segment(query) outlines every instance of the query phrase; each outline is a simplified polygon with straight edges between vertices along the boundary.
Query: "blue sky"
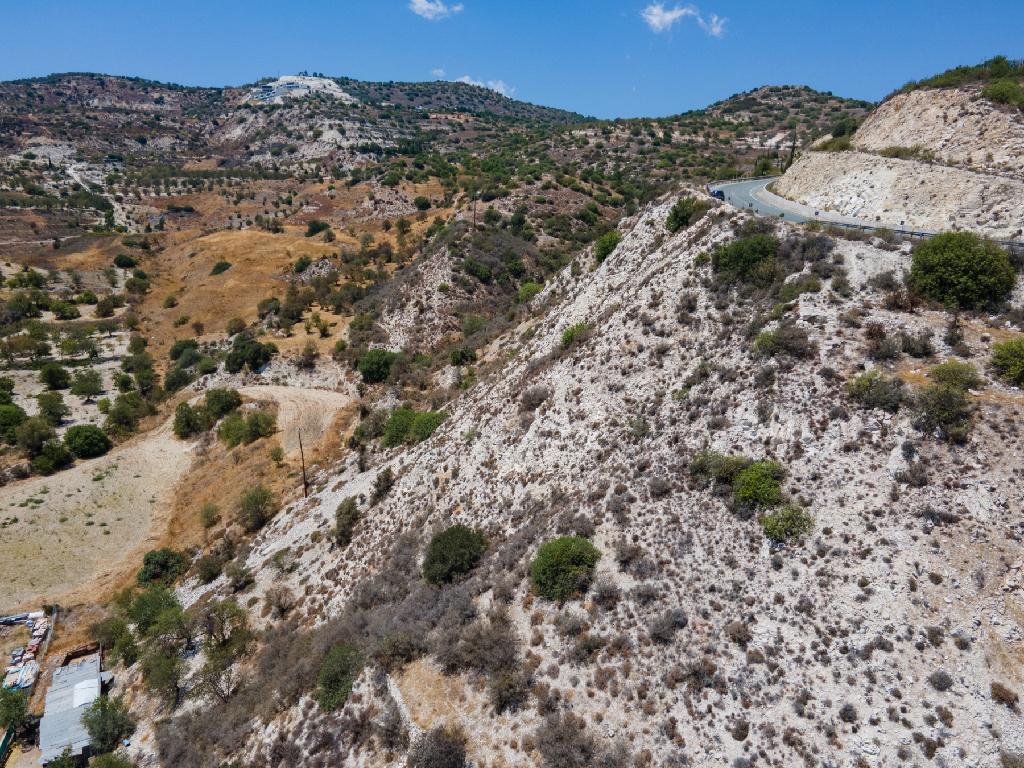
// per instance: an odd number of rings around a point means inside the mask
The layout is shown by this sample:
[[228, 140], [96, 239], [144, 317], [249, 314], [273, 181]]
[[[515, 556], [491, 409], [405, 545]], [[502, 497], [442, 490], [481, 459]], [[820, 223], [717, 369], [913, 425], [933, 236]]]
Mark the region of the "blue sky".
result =
[[693, 109], [761, 84], [804, 84], [845, 96], [877, 100], [907, 80], [925, 76], [961, 63], [975, 63], [997, 53], [1024, 58], [1024, 3], [1020, 0], [865, 0], [841, 3], [830, 0], [703, 0], [693, 3], [612, 0], [175, 0], [0, 0], [3, 37], [0, 74], [2, 80], [67, 71], [89, 71], [133, 75], [192, 85], [237, 85], [266, 76], [308, 70], [372, 80], [468, 79], [502, 89], [517, 98], [601, 117], [658, 116]]

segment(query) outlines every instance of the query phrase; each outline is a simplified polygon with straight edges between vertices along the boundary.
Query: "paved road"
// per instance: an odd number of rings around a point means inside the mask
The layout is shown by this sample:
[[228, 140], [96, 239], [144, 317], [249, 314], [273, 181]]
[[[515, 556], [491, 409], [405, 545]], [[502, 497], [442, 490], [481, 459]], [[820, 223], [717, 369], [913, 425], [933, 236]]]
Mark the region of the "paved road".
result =
[[768, 185], [779, 177], [757, 179], [713, 184], [710, 189], [720, 190], [726, 195], [726, 201], [736, 207], [752, 210], [760, 215], [778, 218], [797, 223], [814, 220], [847, 225], [865, 226], [870, 228], [886, 226], [880, 222], [839, 215], [833, 212], [817, 210], [774, 194], [767, 189]]

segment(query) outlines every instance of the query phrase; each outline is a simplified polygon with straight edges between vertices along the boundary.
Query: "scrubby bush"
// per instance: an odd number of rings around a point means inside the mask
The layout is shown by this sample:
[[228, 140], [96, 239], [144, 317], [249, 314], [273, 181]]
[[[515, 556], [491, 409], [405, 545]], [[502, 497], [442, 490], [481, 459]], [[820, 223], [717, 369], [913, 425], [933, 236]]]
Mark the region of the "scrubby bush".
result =
[[257, 485], [246, 492], [240, 500], [238, 509], [240, 522], [248, 533], [252, 533], [261, 529], [273, 516], [277, 510], [277, 501], [273, 494], [262, 485]]
[[84, 459], [93, 458], [105, 454], [112, 446], [112, 442], [105, 432], [95, 425], [85, 424], [70, 426], [64, 436], [64, 442], [66, 446], [77, 458]]
[[441, 585], [452, 582], [469, 572], [479, 561], [487, 547], [486, 539], [481, 533], [463, 525], [454, 525], [435, 535], [431, 540], [428, 546], [423, 566], [423, 574], [425, 579], [432, 584]]
[[203, 418], [199, 412], [186, 402], [182, 402], [176, 407], [173, 424], [174, 435], [180, 439], [186, 439], [206, 430]]
[[85, 708], [81, 716], [81, 722], [89, 734], [92, 749], [99, 753], [110, 752], [117, 748], [122, 741], [134, 733], [136, 725], [122, 699], [105, 696], [100, 696]]
[[983, 381], [974, 366], [969, 363], [954, 360], [950, 360], [935, 366], [930, 371], [930, 376], [936, 383], [950, 386], [963, 390], [976, 389], [982, 385]]
[[535, 282], [527, 281], [520, 286], [518, 290], [517, 299], [520, 304], [525, 304], [532, 300], [544, 287], [540, 284]]
[[363, 667], [363, 658], [356, 647], [347, 643], [338, 643], [331, 648], [324, 659], [317, 677], [316, 698], [321, 707], [329, 711], [340, 709], [348, 699], [355, 681]]
[[64, 367], [57, 363], [45, 363], [40, 369], [39, 379], [41, 383], [51, 390], [58, 390], [67, 389], [70, 384], [70, 374]]
[[364, 382], [368, 384], [380, 383], [386, 380], [397, 357], [397, 353], [381, 348], [375, 348], [367, 351], [358, 359], [357, 368]]
[[258, 439], [273, 434], [276, 429], [276, 421], [272, 414], [262, 411], [250, 411], [244, 415], [237, 411], [233, 411], [224, 418], [219, 425], [217, 431], [218, 438], [230, 449], [240, 444], [248, 444]]
[[19, 406], [12, 403], [0, 404], [0, 440], [8, 444], [13, 444], [16, 440], [16, 429], [28, 418], [26, 412]]
[[190, 373], [180, 366], [174, 366], [167, 371], [164, 380], [164, 389], [170, 393], [174, 393], [187, 386], [192, 382], [192, 377]]
[[783, 500], [781, 482], [784, 476], [784, 469], [774, 461], [763, 460], [754, 462], [737, 474], [733, 484], [734, 500], [737, 505], [743, 508], [752, 509], [771, 507], [779, 504]]
[[670, 233], [675, 233], [690, 226], [701, 218], [711, 207], [711, 203], [692, 197], [684, 197], [677, 201], [671, 209], [666, 221], [666, 228]]
[[999, 304], [1009, 296], [1015, 281], [1015, 272], [1006, 251], [994, 242], [968, 232], [943, 233], [920, 242], [914, 248], [908, 284], [924, 297], [947, 305], [964, 309], [979, 309]]
[[1014, 106], [1020, 109], [1024, 109], [1024, 87], [1018, 82], [1012, 79], [1006, 78], [991, 83], [983, 89], [982, 94], [984, 97], [998, 103]]
[[760, 523], [766, 537], [772, 541], [780, 543], [801, 538], [807, 535], [814, 527], [813, 517], [804, 509], [794, 504], [787, 504], [761, 516]]
[[925, 431], [937, 431], [942, 438], [951, 442], [959, 443], [965, 441], [970, 430], [971, 422], [971, 409], [966, 395], [962, 389], [946, 384], [933, 384], [921, 390], [917, 397], [918, 427]]
[[738, 474], [748, 467], [752, 463], [750, 459], [740, 455], [727, 455], [709, 451], [703, 451], [696, 454], [690, 463], [690, 473], [696, 477], [708, 478], [718, 483], [731, 484]]
[[223, 260], [218, 260], [213, 266], [210, 272], [211, 277], [212, 276], [220, 275], [228, 270], [233, 266], [230, 262]]
[[587, 338], [591, 331], [591, 326], [585, 322], [580, 322], [566, 328], [561, 335], [561, 345], [563, 349], [568, 349], [577, 343]]
[[164, 584], [171, 584], [188, 568], [188, 558], [182, 553], [169, 548], [162, 548], [145, 553], [142, 567], [137, 574], [137, 580], [139, 584], [148, 584], [156, 582]]
[[408, 768], [463, 768], [467, 767], [466, 746], [466, 737], [462, 732], [451, 726], [438, 726], [427, 731], [411, 749], [408, 758]]
[[214, 421], [218, 420], [227, 414], [236, 409], [241, 405], [241, 396], [237, 390], [231, 389], [214, 388], [206, 391], [205, 398], [205, 409]]
[[338, 506], [335, 514], [334, 539], [339, 546], [344, 547], [351, 543], [355, 528], [360, 518], [360, 514], [356, 497], [347, 497]]
[[786, 324], [773, 331], [765, 331], [759, 334], [753, 343], [753, 353], [759, 357], [774, 357], [782, 354], [801, 359], [813, 357], [817, 350], [816, 345], [809, 339], [806, 330], [796, 325]]
[[102, 379], [98, 371], [91, 368], [86, 368], [77, 372], [72, 380], [70, 389], [71, 393], [82, 398], [88, 403], [95, 397], [103, 392]]
[[52, 427], [45, 419], [35, 416], [24, 420], [14, 429], [15, 440], [19, 448], [29, 457], [34, 457], [41, 452], [45, 444], [55, 439], [56, 434]]
[[130, 269], [136, 267], [138, 264], [137, 260], [130, 255], [121, 253], [115, 256], [113, 262], [116, 267], [123, 269]]
[[741, 238], [717, 248], [711, 254], [712, 267], [719, 279], [725, 282], [742, 282], [760, 286], [770, 285], [775, 277], [775, 259], [780, 243], [774, 236], [766, 234], [756, 234]]
[[552, 600], [563, 601], [585, 592], [590, 584], [600, 553], [590, 542], [585, 539], [573, 536], [565, 536], [544, 543], [538, 550], [530, 570], [532, 584], [539, 595]]
[[251, 372], [256, 372], [268, 364], [273, 356], [277, 354], [277, 347], [272, 343], [260, 343], [247, 332], [242, 332], [235, 336], [231, 348], [224, 361], [225, 369], [230, 373], [237, 373], [247, 366]]
[[993, 345], [992, 363], [999, 375], [1004, 379], [1019, 386], [1024, 386], [1024, 335], [1015, 339]]
[[45, 443], [37, 455], [33, 457], [32, 462], [33, 469], [40, 474], [48, 475], [70, 466], [73, 462], [73, 457], [69, 450], [60, 442], [54, 439]]
[[600, 237], [595, 241], [593, 250], [596, 261], [600, 264], [613, 252], [622, 239], [621, 233], [615, 230], [611, 230]]
[[54, 426], [59, 426], [70, 411], [69, 407], [65, 403], [61, 392], [42, 392], [36, 396], [38, 407], [38, 415]]
[[887, 377], [874, 370], [860, 375], [846, 384], [847, 391], [851, 398], [865, 408], [874, 409], [879, 409], [894, 413], [898, 410], [905, 398], [903, 383], [900, 379]]

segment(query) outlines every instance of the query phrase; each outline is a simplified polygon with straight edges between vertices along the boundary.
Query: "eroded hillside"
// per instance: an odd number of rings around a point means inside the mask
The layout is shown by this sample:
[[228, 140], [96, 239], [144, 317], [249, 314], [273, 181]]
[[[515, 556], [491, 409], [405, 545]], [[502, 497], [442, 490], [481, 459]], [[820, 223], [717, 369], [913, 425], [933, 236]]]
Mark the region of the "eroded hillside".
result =
[[[406, 746], [440, 725], [462, 730], [475, 765], [726, 765], [742, 759], [780, 765], [841, 761], [878, 766], [932, 761], [987, 766], [1024, 747], [1019, 718], [993, 691], [1019, 689], [1019, 553], [1020, 391], [988, 374], [989, 346], [1013, 335], [974, 316], [963, 321], [961, 340], [948, 335], [949, 317], [939, 309], [901, 305], [896, 275], [909, 261], [907, 246], [830, 239], [716, 208], [676, 235], [665, 231], [672, 198], [650, 206], [624, 224], [625, 239], [601, 265], [583, 258], [533, 300], [535, 314], [494, 343], [476, 384], [444, 405], [449, 416], [428, 441], [407, 449], [377, 445], [316, 477], [317, 493], [286, 508], [262, 530], [242, 560], [255, 582], [233, 598], [254, 608], [251, 620], [267, 632], [226, 701], [198, 700], [135, 745], [173, 765], [215, 765], [230, 756], [257, 767], [300, 759], [304, 764], [403, 765]], [[542, 542], [567, 533], [589, 538], [601, 554], [590, 590], [563, 603], [543, 599], [531, 588], [530, 563]], [[982, 375], [970, 390], [970, 427], [964, 435], [924, 418], [917, 399], [940, 361], [968, 359]], [[487, 553], [465, 579], [441, 588], [425, 583], [419, 569], [430, 536], [457, 522], [485, 533]], [[777, 237], [772, 283], [753, 284], [705, 256], [720, 245], [766, 235]], [[318, 703], [317, 671], [328, 648], [349, 643], [365, 661], [346, 704], [330, 712]], [[749, 462], [781, 480], [775, 497], [750, 505], [736, 472]], [[766, 523], [780, 509], [813, 517], [813, 531], [773, 543]], [[187, 604], [233, 594], [223, 577], [204, 589], [189, 582], [178, 592]], [[857, 399], [865, 375], [887, 383], [896, 400]], [[367, 391], [367, 412], [397, 402], [387, 389]], [[562, 752], [581, 755], [584, 762], [559, 762]]]

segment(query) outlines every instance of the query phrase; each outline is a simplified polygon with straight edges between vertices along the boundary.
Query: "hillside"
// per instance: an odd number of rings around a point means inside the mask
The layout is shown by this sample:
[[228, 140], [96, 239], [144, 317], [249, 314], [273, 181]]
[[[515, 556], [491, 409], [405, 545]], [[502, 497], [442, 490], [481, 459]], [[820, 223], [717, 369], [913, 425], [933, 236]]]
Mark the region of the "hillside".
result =
[[777, 192], [807, 205], [878, 222], [882, 225], [939, 231], [951, 228], [975, 230], [1004, 240], [1020, 240], [1024, 234], [1024, 209], [1020, 204], [1024, 190], [1024, 108], [1006, 100], [994, 84], [1014, 82], [1004, 70], [994, 66], [995, 59], [977, 68], [960, 68], [907, 87], [881, 103], [850, 136], [837, 136], [804, 154], [775, 185]]

